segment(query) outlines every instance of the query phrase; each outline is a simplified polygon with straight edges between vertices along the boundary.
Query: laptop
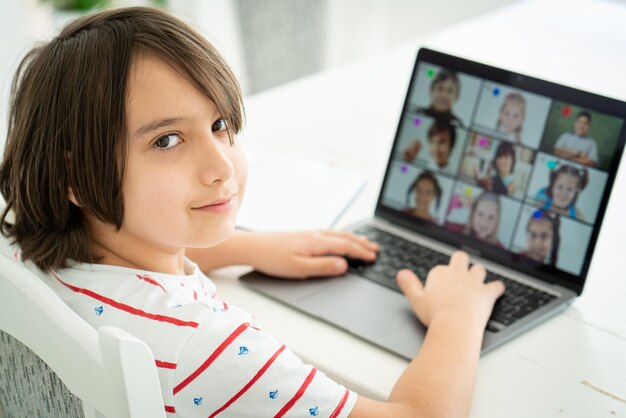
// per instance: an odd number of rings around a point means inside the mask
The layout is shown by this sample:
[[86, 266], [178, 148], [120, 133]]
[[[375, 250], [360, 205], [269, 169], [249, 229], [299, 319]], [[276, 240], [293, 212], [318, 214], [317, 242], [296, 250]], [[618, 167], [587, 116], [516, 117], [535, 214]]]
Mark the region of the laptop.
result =
[[626, 103], [550, 82], [423, 48], [418, 53], [373, 217], [347, 228], [382, 245], [375, 264], [351, 260], [347, 276], [294, 282], [269, 277], [254, 271], [240, 278], [244, 284], [261, 293], [336, 326], [410, 360], [422, 345], [426, 329], [417, 319], [395, 281], [397, 270], [411, 268], [423, 281], [432, 267], [448, 263], [450, 255], [459, 248], [470, 254], [471, 262], [485, 265], [488, 280], [503, 279], [507, 292], [497, 301], [486, 328], [482, 348], [484, 354], [565, 308], [582, 293], [625, 143]]

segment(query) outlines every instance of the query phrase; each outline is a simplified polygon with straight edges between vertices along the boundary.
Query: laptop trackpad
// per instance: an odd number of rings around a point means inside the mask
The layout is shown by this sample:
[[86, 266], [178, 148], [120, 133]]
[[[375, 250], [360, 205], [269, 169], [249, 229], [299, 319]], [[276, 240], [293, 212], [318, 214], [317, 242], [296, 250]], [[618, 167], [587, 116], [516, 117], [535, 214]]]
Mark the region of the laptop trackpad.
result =
[[303, 310], [346, 329], [350, 332], [368, 339], [380, 339], [416, 321], [416, 318], [412, 315], [410, 305], [402, 294], [359, 277], [349, 275], [337, 279], [321, 290], [313, 294], [304, 297], [296, 303]]

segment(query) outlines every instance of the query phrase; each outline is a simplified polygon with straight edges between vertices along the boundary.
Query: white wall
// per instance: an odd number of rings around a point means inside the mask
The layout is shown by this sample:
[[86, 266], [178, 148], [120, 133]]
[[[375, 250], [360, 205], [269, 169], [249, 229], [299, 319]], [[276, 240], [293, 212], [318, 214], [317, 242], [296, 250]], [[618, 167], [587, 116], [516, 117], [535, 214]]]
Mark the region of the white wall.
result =
[[[294, 10], [297, 3], [310, 8], [312, 4], [290, 1], [252, 2], [244, 0], [169, 0], [169, 9], [196, 27], [221, 51], [239, 78], [245, 93], [256, 92], [268, 87], [324, 69], [342, 65], [368, 56], [390, 47], [509, 3], [515, 0], [484, 0], [465, 2], [454, 0], [429, 1], [425, 0], [316, 0], [315, 7], [319, 7], [320, 27], [289, 22], [288, 36], [301, 38], [299, 42], [290, 42], [280, 45], [280, 38], [259, 35], [266, 43], [255, 44], [255, 57], [249, 47], [244, 49], [244, 42], [254, 42], [255, 35], [242, 30], [243, 25], [252, 25], [260, 32], [286, 30], [275, 23], [289, 19], [306, 21], [307, 15]], [[35, 41], [52, 37], [67, 20], [76, 16], [53, 13], [49, 5], [38, 0], [3, 0], [0, 12], [0, 52], [3, 59], [0, 65], [0, 151], [4, 148], [7, 124], [7, 109], [11, 81], [19, 60]], [[274, 68], [267, 60], [261, 62], [255, 58], [273, 53], [282, 59]], [[114, 0], [114, 4], [121, 5], [149, 4], [149, 0]], [[321, 52], [311, 59], [311, 50], [303, 46], [308, 42]], [[318, 33], [314, 35], [303, 33], [304, 28], [313, 29]], [[263, 18], [262, 13], [273, 13], [274, 19]], [[254, 7], [254, 14], [243, 9]], [[290, 51], [289, 47], [297, 46], [298, 50]], [[241, 22], [242, 16], [251, 21]], [[246, 40], [241, 36], [246, 32]]]
[[4, 145], [7, 127], [7, 117], [10, 89], [13, 74], [17, 66], [20, 55], [26, 51], [26, 35], [24, 3], [17, 0], [5, 0], [2, 4], [2, 9], [0, 13], [0, 43], [0, 56], [4, 58], [0, 62], [0, 150], [4, 150]]
[[331, 67], [353, 61], [389, 47], [433, 32], [442, 28], [509, 4], [518, 0], [473, 0], [469, 1], [449, 0], [395, 0], [391, 1], [377, 0], [330, 0], [328, 4], [327, 31], [327, 40], [325, 66]]

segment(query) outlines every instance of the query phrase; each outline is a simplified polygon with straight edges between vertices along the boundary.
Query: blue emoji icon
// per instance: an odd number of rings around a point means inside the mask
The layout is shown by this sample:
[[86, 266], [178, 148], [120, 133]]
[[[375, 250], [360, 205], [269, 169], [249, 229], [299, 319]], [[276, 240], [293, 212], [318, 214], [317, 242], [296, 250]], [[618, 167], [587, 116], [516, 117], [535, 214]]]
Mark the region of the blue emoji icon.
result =
[[195, 405], [200, 406], [202, 404], [203, 398], [201, 397], [197, 397], [199, 398], [194, 398], [193, 401]]
[[278, 390], [277, 389], [273, 391], [270, 391], [269, 394], [269, 398], [272, 399], [276, 399], [278, 394]]
[[499, 96], [500, 92], [500, 89], [496, 87], [497, 88], [494, 88], [492, 92], [493, 96]]
[[95, 308], [95, 311], [96, 315], [100, 316], [103, 312], [103, 306], [98, 306], [100, 307]]
[[320, 413], [319, 412], [317, 405], [315, 408], [309, 408], [309, 412], [311, 416], [316, 416]]
[[239, 349], [239, 354], [237, 355], [247, 355], [249, 352], [248, 348], [245, 346], [240, 346]]

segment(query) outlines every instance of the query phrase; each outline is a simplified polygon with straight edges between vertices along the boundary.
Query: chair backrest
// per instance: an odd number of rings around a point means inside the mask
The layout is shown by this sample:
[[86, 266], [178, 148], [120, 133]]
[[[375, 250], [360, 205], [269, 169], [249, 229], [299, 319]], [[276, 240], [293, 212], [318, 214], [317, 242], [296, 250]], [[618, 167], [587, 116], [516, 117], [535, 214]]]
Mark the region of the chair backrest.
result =
[[105, 327], [96, 330], [73, 311], [33, 272], [6, 255], [6, 244], [0, 256], [0, 330], [24, 345], [40, 358], [58, 377], [72, 394], [81, 400], [85, 417], [145, 418], [166, 417], [156, 366], [152, 353], [146, 344], [119, 328]]

